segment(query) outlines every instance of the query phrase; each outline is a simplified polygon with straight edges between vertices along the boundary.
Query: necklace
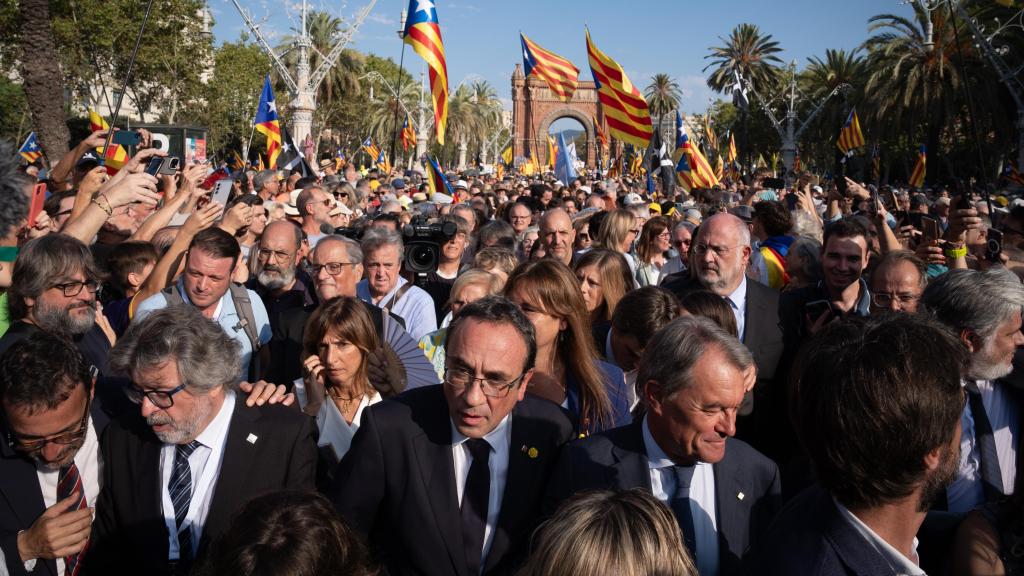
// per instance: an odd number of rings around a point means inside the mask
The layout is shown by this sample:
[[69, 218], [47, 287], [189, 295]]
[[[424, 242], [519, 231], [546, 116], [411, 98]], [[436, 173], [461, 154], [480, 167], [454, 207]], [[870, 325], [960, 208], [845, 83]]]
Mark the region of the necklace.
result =
[[353, 396], [349, 397], [343, 396], [333, 388], [328, 388], [327, 393], [331, 398], [345, 402], [349, 402], [363, 399], [364, 394], [360, 394]]

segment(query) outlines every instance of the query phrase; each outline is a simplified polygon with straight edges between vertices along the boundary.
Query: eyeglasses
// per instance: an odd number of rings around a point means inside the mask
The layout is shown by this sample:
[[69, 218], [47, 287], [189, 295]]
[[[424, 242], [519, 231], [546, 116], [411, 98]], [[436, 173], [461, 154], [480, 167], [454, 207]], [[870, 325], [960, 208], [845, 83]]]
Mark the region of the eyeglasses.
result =
[[507, 396], [511, 388], [519, 383], [526, 374], [522, 374], [516, 378], [510, 381], [504, 381], [487, 378], [477, 378], [464, 369], [454, 368], [446, 368], [444, 375], [444, 382], [460, 393], [460, 394], [473, 383], [479, 381], [481, 391], [485, 396], [495, 398], [503, 398]]
[[879, 292], [872, 294], [872, 302], [879, 307], [889, 307], [893, 301], [897, 301], [900, 305], [910, 304], [916, 301], [920, 298], [920, 295], [912, 294], [894, 294]]
[[349, 194], [346, 192], [339, 192], [334, 195], [341, 198], [348, 198]]
[[344, 270], [344, 266], [355, 266], [357, 263], [349, 262], [330, 262], [322, 265], [308, 264], [305, 267], [305, 271], [312, 277], [316, 277], [322, 269], [326, 268], [328, 273], [333, 276], [340, 274]]
[[641, 230], [637, 229], [630, 229], [629, 232], [635, 235], [639, 234]]
[[726, 256], [734, 247], [722, 246], [715, 246], [702, 243], [699, 243], [693, 246], [694, 250], [697, 255], [704, 255], [709, 251], [713, 252], [715, 256], [720, 257]]
[[294, 255], [291, 253], [280, 251], [276, 251], [260, 248], [257, 253], [257, 257], [264, 260], [268, 259], [272, 256], [278, 261], [290, 259]]
[[151, 403], [158, 408], [165, 409], [172, 407], [174, 405], [173, 396], [187, 387], [183, 383], [171, 390], [166, 391], [162, 390], [144, 390], [139, 388], [132, 384], [125, 385], [124, 390], [126, 397], [134, 404], [141, 405], [144, 398], [148, 398]]
[[666, 231], [656, 236], [659, 239], [666, 238], [670, 238], [670, 233]]
[[62, 446], [74, 444], [86, 435], [88, 428], [91, 400], [87, 400], [84, 413], [77, 429], [60, 433], [56, 435], [46, 438], [27, 440], [16, 437], [12, 432], [8, 431], [8, 444], [12, 449], [27, 453], [35, 453], [40, 451], [48, 444], [62, 445]]
[[66, 298], [76, 296], [81, 293], [84, 286], [90, 293], [96, 293], [99, 288], [99, 283], [94, 280], [89, 280], [84, 282], [80, 281], [71, 282], [53, 285], [52, 288], [57, 288], [61, 290]]

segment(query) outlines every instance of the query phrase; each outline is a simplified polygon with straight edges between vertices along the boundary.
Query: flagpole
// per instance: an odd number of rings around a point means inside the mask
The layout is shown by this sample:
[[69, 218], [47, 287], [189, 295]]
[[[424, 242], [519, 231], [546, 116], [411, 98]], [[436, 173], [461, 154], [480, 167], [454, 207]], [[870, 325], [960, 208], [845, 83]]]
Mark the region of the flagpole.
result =
[[99, 161], [99, 165], [105, 165], [107, 153], [111, 143], [114, 131], [113, 126], [116, 122], [126, 89], [128, 85], [140, 45], [142, 36], [151, 13], [153, 0], [148, 0], [146, 10], [130, 59], [122, 88], [118, 95], [116, 106], [112, 113], [111, 122], [111, 128], [108, 132], [104, 146]]
[[249, 162], [249, 151], [251, 147], [251, 142], [254, 136], [255, 128], [255, 123], [256, 117], [259, 113], [259, 99], [257, 99], [257, 108], [254, 113], [250, 135], [246, 145], [243, 153], [245, 158], [245, 162]]
[[402, 11], [400, 22], [401, 29], [398, 33], [402, 43], [402, 48], [400, 58], [400, 68], [398, 74], [397, 90], [393, 118], [393, 129], [392, 140], [390, 148], [390, 157], [392, 161], [395, 159], [395, 154], [398, 131], [398, 126], [397, 121], [398, 115], [398, 111], [402, 106], [401, 95], [402, 85], [404, 77], [404, 56], [406, 44], [404, 41], [407, 13]]

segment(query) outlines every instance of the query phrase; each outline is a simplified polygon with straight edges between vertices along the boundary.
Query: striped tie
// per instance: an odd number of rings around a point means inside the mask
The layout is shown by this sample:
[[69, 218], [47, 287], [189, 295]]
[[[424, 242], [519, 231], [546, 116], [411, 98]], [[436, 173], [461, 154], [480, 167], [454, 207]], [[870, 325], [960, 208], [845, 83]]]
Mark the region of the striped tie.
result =
[[[58, 475], [57, 500], [61, 501], [70, 497], [74, 492], [78, 491], [78, 501], [68, 510], [81, 510], [87, 506], [86, 499], [81, 477], [78, 469], [73, 460], [68, 466], [60, 468]], [[79, 573], [80, 565], [80, 560], [85, 553], [88, 546], [88, 540], [82, 550], [76, 554], [64, 558], [65, 566], [65, 575], [70, 576], [75, 576]]]
[[192, 493], [191, 471], [188, 460], [191, 455], [200, 444], [197, 440], [183, 445], [177, 445], [171, 476], [168, 486], [168, 492], [173, 505], [178, 536], [179, 560], [184, 561], [192, 559], [191, 528], [182, 530], [182, 526], [189, 509]]

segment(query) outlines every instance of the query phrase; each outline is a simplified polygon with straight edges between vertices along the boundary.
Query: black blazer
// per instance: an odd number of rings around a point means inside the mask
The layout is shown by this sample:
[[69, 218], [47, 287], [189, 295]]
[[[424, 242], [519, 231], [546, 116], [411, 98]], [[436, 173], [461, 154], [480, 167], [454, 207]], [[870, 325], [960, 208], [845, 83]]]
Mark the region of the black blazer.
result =
[[[457, 496], [451, 442], [451, 424], [447, 404], [441, 385], [417, 388], [364, 410], [361, 423], [348, 453], [339, 464], [329, 496], [343, 517], [356, 529], [369, 536], [371, 547], [392, 576], [409, 574], [476, 576], [467, 574], [461, 529], [460, 503]], [[527, 395], [512, 411], [508, 470], [502, 503], [489, 552], [485, 560], [484, 575], [511, 573], [526, 556], [529, 536], [540, 520], [543, 490], [561, 447], [570, 439], [573, 428], [561, 409], [555, 404]]]
[[[163, 445], [142, 418], [132, 417], [113, 421], [102, 438], [103, 488], [97, 505], [91, 543], [83, 568], [89, 574], [168, 574], [168, 536], [161, 505], [160, 453]], [[236, 403], [225, 441], [223, 459], [196, 556], [201, 557], [208, 545], [226, 530], [233, 515], [250, 500], [263, 494], [284, 489], [313, 489], [317, 454], [317, 427], [312, 419], [293, 408], [277, 405], [246, 407], [243, 395], [236, 395]], [[256, 442], [247, 441], [251, 434], [256, 436]]]
[[[777, 465], [740, 440], [727, 439], [724, 459], [713, 466], [715, 487], [716, 517], [719, 539], [719, 573], [725, 576], [739, 573], [741, 559], [751, 545], [758, 541], [781, 506], [781, 486]], [[569, 444], [563, 451], [547, 491], [546, 510], [552, 513], [563, 500], [580, 491], [599, 489], [622, 490], [636, 488], [651, 490], [649, 465], [642, 437], [642, 420]]]
[[768, 531], [744, 561], [744, 573], [754, 576], [790, 575], [797, 574], [808, 576], [883, 576], [896, 574], [888, 563], [869, 542], [859, 535], [840, 514], [829, 493], [819, 486], [812, 486], [788, 502]]
[[[13, 450], [6, 441], [8, 431], [5, 423], [3, 431], [4, 440], [0, 442], [0, 544], [5, 560], [8, 573], [14, 576], [22, 576], [30, 574], [34, 576], [54, 576], [58, 573], [55, 560], [37, 560], [35, 569], [30, 573], [26, 572], [17, 550], [17, 535], [19, 531], [28, 529], [46, 510], [34, 462]], [[93, 425], [97, 435], [101, 435], [110, 420], [98, 396], [93, 400], [90, 410]]]

